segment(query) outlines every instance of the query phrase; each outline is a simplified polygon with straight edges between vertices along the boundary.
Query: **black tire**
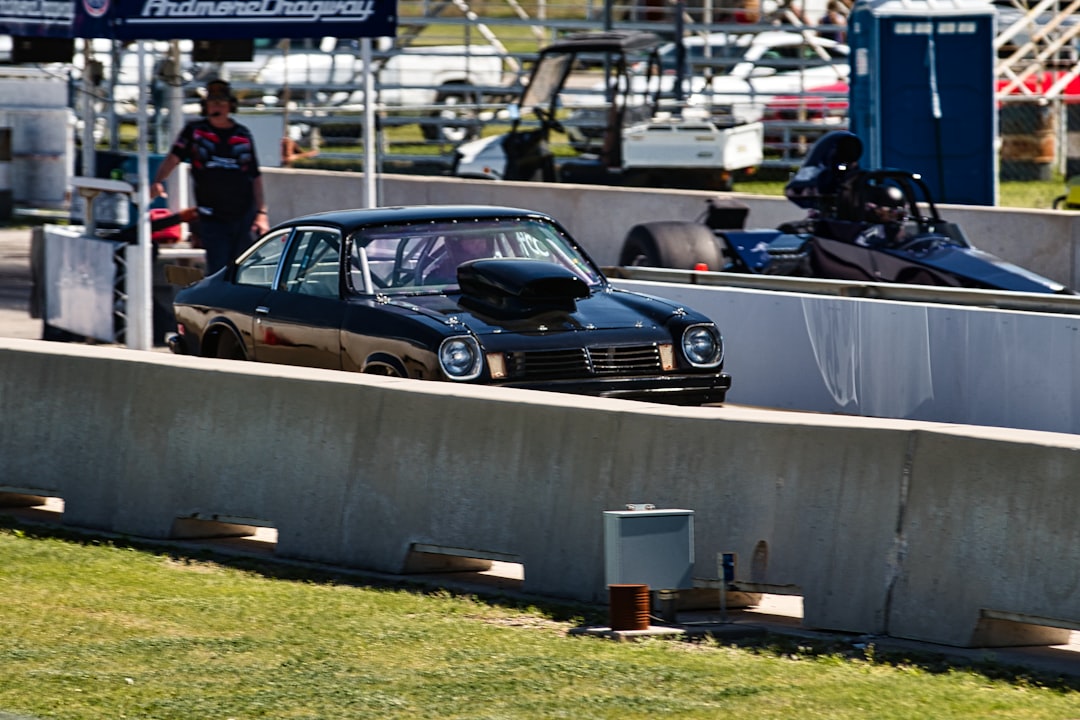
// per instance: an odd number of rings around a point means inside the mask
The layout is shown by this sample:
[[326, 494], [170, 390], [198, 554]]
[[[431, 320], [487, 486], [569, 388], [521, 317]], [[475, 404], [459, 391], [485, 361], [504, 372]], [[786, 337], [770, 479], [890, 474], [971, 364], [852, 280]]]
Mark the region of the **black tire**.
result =
[[710, 229], [703, 224], [681, 221], [663, 221], [640, 224], [632, 227], [625, 239], [619, 261], [621, 266], [634, 266], [657, 267], [690, 270], [703, 263], [711, 270], [721, 270], [725, 265], [722, 248]]
[[246, 355], [243, 345], [233, 332], [227, 330], [223, 330], [219, 333], [215, 347], [214, 357], [222, 359], [239, 360], [246, 360]]
[[[477, 99], [465, 93], [439, 93], [435, 104], [442, 105], [442, 109], [431, 112], [429, 116], [442, 122], [420, 125], [425, 140], [457, 144], [479, 138], [480, 130], [477, 123], [478, 117], [475, 107], [478, 103]], [[458, 124], [453, 122], [460, 119], [462, 123]]]

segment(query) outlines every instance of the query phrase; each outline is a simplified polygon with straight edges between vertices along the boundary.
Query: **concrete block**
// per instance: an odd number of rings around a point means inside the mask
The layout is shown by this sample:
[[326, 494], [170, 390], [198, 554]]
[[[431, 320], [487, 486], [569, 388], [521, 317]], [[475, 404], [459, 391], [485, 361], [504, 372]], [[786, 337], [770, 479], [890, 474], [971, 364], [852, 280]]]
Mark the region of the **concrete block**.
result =
[[[66, 524], [162, 539], [194, 531], [251, 530], [261, 522], [278, 528], [278, 555], [387, 572], [402, 572], [433, 561], [415, 553], [449, 556], [448, 567], [511, 557], [525, 566], [525, 592], [597, 602], [605, 598], [602, 513], [635, 502], [695, 511], [695, 577], [708, 580], [718, 553], [737, 554], [736, 581], [752, 588], [782, 587], [802, 593], [805, 626], [956, 644], [1058, 641], [1061, 629], [1080, 624], [1080, 603], [1069, 570], [1080, 563], [1079, 499], [1071, 490], [1080, 469], [1080, 439], [1073, 435], [762, 410], [737, 406], [686, 408], [539, 392], [390, 379], [341, 372], [19, 340], [0, 340], [0, 475], [18, 494], [62, 497]], [[437, 547], [473, 550], [438, 553]]]
[[1030, 620], [1029, 625], [1069, 627], [1080, 614], [1080, 601], [1073, 569], [1080, 564], [1080, 530], [1075, 521], [1080, 509], [1075, 483], [1080, 473], [1080, 438], [1070, 435], [986, 428], [950, 429], [945, 427], [931, 431], [919, 431], [911, 465], [910, 488], [901, 519], [902, 567], [891, 593], [888, 635], [960, 646], [1016, 642], [1025, 644], [1039, 637], [1033, 630], [983, 621], [997, 613]]

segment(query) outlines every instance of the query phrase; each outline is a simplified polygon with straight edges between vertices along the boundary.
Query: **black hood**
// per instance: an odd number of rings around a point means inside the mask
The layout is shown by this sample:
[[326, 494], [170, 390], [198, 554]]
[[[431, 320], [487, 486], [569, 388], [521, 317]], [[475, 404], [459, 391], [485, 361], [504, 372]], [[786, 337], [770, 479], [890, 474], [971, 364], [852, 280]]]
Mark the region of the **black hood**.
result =
[[514, 259], [484, 259], [465, 262], [457, 268], [458, 282], [462, 293], [461, 306], [497, 317], [525, 317], [551, 311], [575, 312], [577, 299], [587, 298], [590, 293], [589, 286], [570, 270], [545, 261]]

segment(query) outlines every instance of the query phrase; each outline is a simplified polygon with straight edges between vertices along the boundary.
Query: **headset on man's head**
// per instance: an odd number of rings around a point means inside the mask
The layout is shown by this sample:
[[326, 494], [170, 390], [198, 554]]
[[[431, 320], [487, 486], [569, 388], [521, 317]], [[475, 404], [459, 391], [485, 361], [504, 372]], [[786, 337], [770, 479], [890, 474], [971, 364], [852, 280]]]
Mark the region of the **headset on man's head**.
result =
[[[208, 116], [208, 99], [212, 96], [222, 94], [226, 95], [229, 100], [229, 110], [230, 114], [235, 113], [238, 108], [238, 100], [232, 92], [230, 84], [224, 80], [217, 79], [209, 81], [205, 87], [203, 95], [200, 100], [201, 115], [204, 117]], [[217, 90], [214, 89], [216, 85]]]

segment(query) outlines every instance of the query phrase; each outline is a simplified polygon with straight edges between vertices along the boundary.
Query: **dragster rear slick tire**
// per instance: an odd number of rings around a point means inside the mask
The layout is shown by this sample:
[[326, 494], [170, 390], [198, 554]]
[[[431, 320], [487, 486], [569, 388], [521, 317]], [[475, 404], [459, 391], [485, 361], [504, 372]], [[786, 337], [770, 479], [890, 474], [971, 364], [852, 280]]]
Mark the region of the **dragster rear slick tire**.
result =
[[720, 270], [726, 265], [721, 245], [711, 230], [706, 226], [697, 222], [675, 221], [659, 221], [636, 225], [629, 231], [624, 242], [619, 261], [621, 266], [638, 266], [693, 270], [703, 263], [709, 270]]

